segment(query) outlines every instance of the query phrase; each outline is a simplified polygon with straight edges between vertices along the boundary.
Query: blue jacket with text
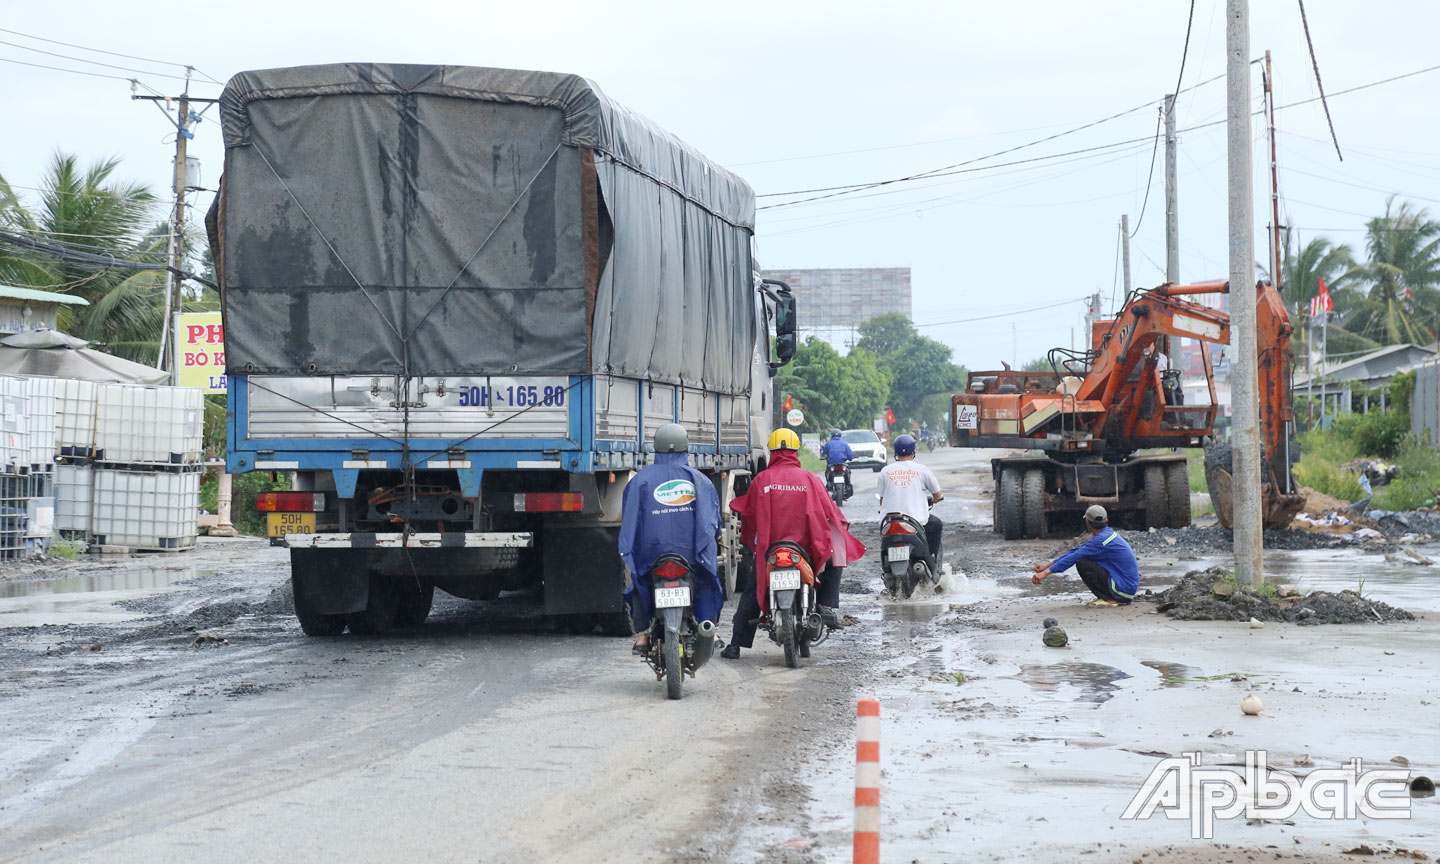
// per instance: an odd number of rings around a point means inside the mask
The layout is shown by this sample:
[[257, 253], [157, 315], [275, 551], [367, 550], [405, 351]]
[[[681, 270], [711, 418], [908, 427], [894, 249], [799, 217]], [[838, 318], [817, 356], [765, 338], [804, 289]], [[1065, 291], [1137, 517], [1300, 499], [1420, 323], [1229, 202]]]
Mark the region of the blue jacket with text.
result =
[[724, 598], [718, 572], [717, 536], [720, 526], [720, 502], [715, 486], [699, 471], [689, 466], [687, 453], [661, 453], [655, 455], [655, 463], [640, 470], [623, 491], [622, 522], [618, 543], [619, 553], [632, 577], [624, 596], [639, 627], [653, 619], [653, 592], [648, 573], [656, 558], [665, 552], [683, 555], [690, 564], [694, 579], [693, 603], [697, 620], [717, 622]]

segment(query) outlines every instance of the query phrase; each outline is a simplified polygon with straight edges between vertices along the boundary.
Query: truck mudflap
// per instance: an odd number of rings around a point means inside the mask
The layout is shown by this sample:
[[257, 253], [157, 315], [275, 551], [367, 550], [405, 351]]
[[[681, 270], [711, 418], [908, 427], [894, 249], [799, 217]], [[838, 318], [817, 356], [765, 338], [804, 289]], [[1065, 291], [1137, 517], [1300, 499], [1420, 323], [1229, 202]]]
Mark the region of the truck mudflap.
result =
[[420, 532], [407, 534], [395, 533], [354, 532], [348, 533], [292, 534], [284, 536], [284, 545], [292, 549], [379, 549], [398, 548], [421, 549], [501, 548], [529, 548], [533, 545], [533, 535], [529, 532]]

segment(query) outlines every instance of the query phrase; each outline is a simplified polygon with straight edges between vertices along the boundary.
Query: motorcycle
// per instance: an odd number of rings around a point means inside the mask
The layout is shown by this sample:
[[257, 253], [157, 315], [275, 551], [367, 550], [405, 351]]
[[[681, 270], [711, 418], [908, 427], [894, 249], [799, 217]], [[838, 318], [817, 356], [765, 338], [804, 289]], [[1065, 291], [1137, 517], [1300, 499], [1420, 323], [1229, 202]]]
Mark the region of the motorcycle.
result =
[[849, 466], [843, 463], [835, 463], [827, 466], [825, 478], [827, 491], [837, 507], [842, 507], [845, 500], [850, 497], [850, 488]]
[[931, 557], [923, 526], [910, 516], [899, 513], [888, 513], [881, 520], [881, 550], [882, 578], [886, 589], [894, 599], [902, 590], [905, 598], [910, 598], [917, 586], [927, 581], [931, 582], [936, 594], [942, 593], [943, 587], [938, 576], [938, 569]]
[[802, 547], [791, 541], [778, 541], [771, 544], [766, 557], [768, 577], [769, 621], [764, 623], [771, 639], [783, 648], [787, 667], [797, 668], [799, 658], [809, 658], [811, 649], [825, 640], [830, 633], [819, 612], [815, 573]]
[[693, 603], [694, 578], [688, 561], [682, 555], [666, 553], [658, 556], [650, 571], [650, 582], [653, 587], [655, 615], [648, 632], [650, 649], [642, 658], [655, 672], [657, 680], [665, 680], [668, 699], [681, 699], [684, 675], [689, 674], [693, 678], [696, 670], [708, 662], [714, 650], [715, 622], [696, 620]]

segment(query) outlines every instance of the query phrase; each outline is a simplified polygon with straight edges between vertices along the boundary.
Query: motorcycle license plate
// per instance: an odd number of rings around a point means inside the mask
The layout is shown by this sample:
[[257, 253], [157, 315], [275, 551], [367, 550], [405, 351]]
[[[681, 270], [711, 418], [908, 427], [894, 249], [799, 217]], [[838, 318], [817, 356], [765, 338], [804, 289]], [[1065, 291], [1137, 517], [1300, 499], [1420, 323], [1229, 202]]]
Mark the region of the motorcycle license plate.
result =
[[888, 562], [899, 562], [908, 561], [910, 557], [910, 550], [908, 546], [892, 546], [886, 552]]
[[771, 590], [798, 590], [801, 586], [801, 572], [797, 569], [770, 571], [769, 582]]
[[655, 589], [655, 607], [660, 608], [686, 607], [690, 605], [690, 588], [685, 586], [671, 588], [661, 587]]

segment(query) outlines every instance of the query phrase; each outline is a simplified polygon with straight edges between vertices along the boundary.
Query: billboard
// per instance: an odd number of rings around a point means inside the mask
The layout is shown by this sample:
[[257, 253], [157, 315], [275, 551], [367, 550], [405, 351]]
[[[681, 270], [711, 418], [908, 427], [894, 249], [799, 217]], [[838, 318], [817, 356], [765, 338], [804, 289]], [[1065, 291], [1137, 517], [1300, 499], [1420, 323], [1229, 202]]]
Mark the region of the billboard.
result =
[[226, 393], [224, 334], [220, 311], [198, 313], [183, 313], [175, 316], [175, 354], [176, 386], [200, 388], [208, 393]]

